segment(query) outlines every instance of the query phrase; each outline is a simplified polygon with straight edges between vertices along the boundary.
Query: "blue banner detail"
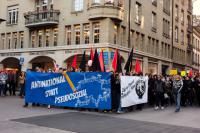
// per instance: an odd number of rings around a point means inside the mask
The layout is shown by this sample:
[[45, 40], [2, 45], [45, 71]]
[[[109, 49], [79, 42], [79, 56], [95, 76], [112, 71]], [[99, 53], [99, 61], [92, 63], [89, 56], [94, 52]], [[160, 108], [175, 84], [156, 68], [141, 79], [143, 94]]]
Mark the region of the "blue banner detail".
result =
[[96, 72], [88, 73], [74, 73], [72, 72], [64, 74], [65, 75], [58, 73], [43, 73], [31, 72], [27, 72], [26, 77], [26, 91], [25, 102], [30, 103], [35, 103], [51, 105], [57, 106], [72, 107], [88, 108], [105, 109], [111, 109], [111, 90], [110, 77], [110, 73], [100, 73]]

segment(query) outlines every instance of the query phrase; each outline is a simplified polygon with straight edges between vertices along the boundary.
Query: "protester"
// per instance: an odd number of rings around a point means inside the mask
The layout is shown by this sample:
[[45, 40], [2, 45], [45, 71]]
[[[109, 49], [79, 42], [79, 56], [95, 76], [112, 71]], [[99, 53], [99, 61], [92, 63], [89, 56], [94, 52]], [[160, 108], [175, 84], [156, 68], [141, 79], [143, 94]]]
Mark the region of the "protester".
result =
[[155, 88], [156, 102], [155, 110], [158, 110], [161, 103], [161, 108], [163, 111], [164, 107], [164, 83], [161, 79], [161, 76], [158, 76], [158, 79], [156, 80], [154, 85], [155, 85], [154, 89]]
[[173, 83], [173, 92], [175, 100], [176, 108], [175, 112], [179, 112], [180, 110], [181, 95], [181, 91], [183, 87], [183, 82], [180, 76], [178, 75], [177, 74], [174, 78]]
[[25, 73], [23, 72], [22, 71], [19, 77], [20, 93], [19, 95], [22, 99], [25, 95]]

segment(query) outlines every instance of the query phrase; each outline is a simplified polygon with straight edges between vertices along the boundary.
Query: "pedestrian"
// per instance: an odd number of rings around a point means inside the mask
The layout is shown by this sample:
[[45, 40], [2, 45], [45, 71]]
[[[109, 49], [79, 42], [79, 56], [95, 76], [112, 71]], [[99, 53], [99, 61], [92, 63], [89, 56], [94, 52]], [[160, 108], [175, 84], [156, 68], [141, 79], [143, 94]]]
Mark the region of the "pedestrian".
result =
[[161, 108], [163, 111], [164, 107], [164, 83], [162, 79], [161, 81], [161, 76], [158, 76], [158, 78], [155, 82], [154, 87], [155, 85], [154, 89], [155, 88], [156, 102], [155, 110], [158, 110], [160, 105], [161, 105]]
[[20, 93], [19, 95], [22, 99], [25, 95], [25, 73], [23, 72], [22, 71], [19, 77]]
[[[3, 96], [6, 96], [6, 82], [8, 78], [7, 73], [6, 75], [5, 71], [2, 71], [1, 74], [1, 79], [0, 77], [1, 83], [1, 92]], [[0, 95], [1, 95], [1, 94], [0, 93]]]
[[183, 82], [180, 76], [178, 75], [177, 74], [174, 78], [173, 83], [173, 92], [175, 100], [176, 108], [175, 112], [179, 112], [180, 111], [180, 107], [181, 95], [181, 91], [183, 87]]

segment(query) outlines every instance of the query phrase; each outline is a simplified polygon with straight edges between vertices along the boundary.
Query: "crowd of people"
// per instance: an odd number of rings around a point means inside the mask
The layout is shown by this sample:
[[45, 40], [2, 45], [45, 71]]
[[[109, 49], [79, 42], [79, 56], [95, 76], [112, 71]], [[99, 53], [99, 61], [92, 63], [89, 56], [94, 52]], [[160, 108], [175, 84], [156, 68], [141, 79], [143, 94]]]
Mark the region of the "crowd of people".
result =
[[16, 70], [1, 70], [0, 73], [0, 96], [4, 96], [8, 95], [8, 91], [9, 93], [10, 97], [12, 95], [16, 95], [17, 78], [17, 74]]
[[[164, 76], [160, 75], [156, 75], [146, 74], [147, 75], [144, 75], [149, 77], [148, 86], [148, 104], [144, 105], [147, 106], [154, 107], [155, 111], [159, 109], [164, 110], [165, 107], [169, 106], [176, 105], [176, 107], [175, 112], [179, 112], [181, 107], [182, 106], [186, 107], [187, 106], [200, 106], [200, 75], [196, 74], [192, 76], [183, 76], [183, 77], [177, 74], [177, 75], [170, 76], [168, 75]], [[136, 107], [136, 109], [142, 110], [143, 105], [139, 105], [127, 108], [122, 109], [120, 106], [120, 82], [119, 78], [121, 74], [116, 73], [115, 75], [114, 73], [111, 79], [112, 93], [112, 108], [119, 113], [123, 111], [129, 111]], [[138, 74], [131, 74], [129, 73], [125, 75], [138, 76], [143, 76], [143, 74], [142, 73]]]
[[[200, 106], [200, 75], [196, 74], [192, 76], [185, 76], [183, 77], [179, 75], [172, 75], [174, 76], [165, 75], [167, 76], [146, 74], [147, 75], [144, 75], [149, 77], [148, 88], [148, 104], [142, 105], [138, 105], [133, 107], [125, 108], [121, 108], [120, 103], [121, 94], [120, 85], [120, 76], [124, 74], [120, 73], [114, 73], [110, 72], [112, 73], [111, 78], [111, 86], [112, 106], [112, 110], [118, 112], [129, 111], [136, 107], [136, 109], [142, 110], [143, 106], [147, 106], [148, 105], [152, 107], [156, 110], [160, 109], [162, 110], [168, 106], [175, 105], [176, 105], [176, 109], [175, 112], [179, 112], [182, 105], [183, 106]], [[0, 74], [0, 96], [4, 96], [8, 95], [8, 91], [10, 95], [16, 95], [16, 89], [18, 86], [19, 90], [19, 95], [22, 99], [25, 95], [25, 72], [21, 72], [19, 76], [17, 78], [17, 74], [16, 71], [1, 71]], [[46, 71], [40, 68], [36, 68], [36, 72], [54, 72], [54, 71], [50, 69]], [[143, 74], [142, 73], [138, 74], [133, 74], [128, 73], [123, 75], [134, 76], [143, 76]], [[57, 72], [63, 73], [64, 71], [61, 67]], [[28, 106], [27, 102], [24, 106], [26, 107]], [[67, 71], [72, 71], [70, 70], [65, 70]], [[50, 106], [47, 107], [50, 108]]]

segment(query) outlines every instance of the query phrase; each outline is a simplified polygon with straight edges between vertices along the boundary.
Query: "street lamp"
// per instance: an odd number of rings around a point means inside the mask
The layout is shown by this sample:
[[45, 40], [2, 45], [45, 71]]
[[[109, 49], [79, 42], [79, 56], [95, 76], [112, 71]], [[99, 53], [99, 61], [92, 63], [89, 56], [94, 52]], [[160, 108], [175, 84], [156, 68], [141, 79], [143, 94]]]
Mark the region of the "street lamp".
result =
[[130, 35], [131, 29], [131, 0], [129, 0], [129, 4], [128, 15], [128, 48], [132, 47], [131, 46], [131, 39]]

